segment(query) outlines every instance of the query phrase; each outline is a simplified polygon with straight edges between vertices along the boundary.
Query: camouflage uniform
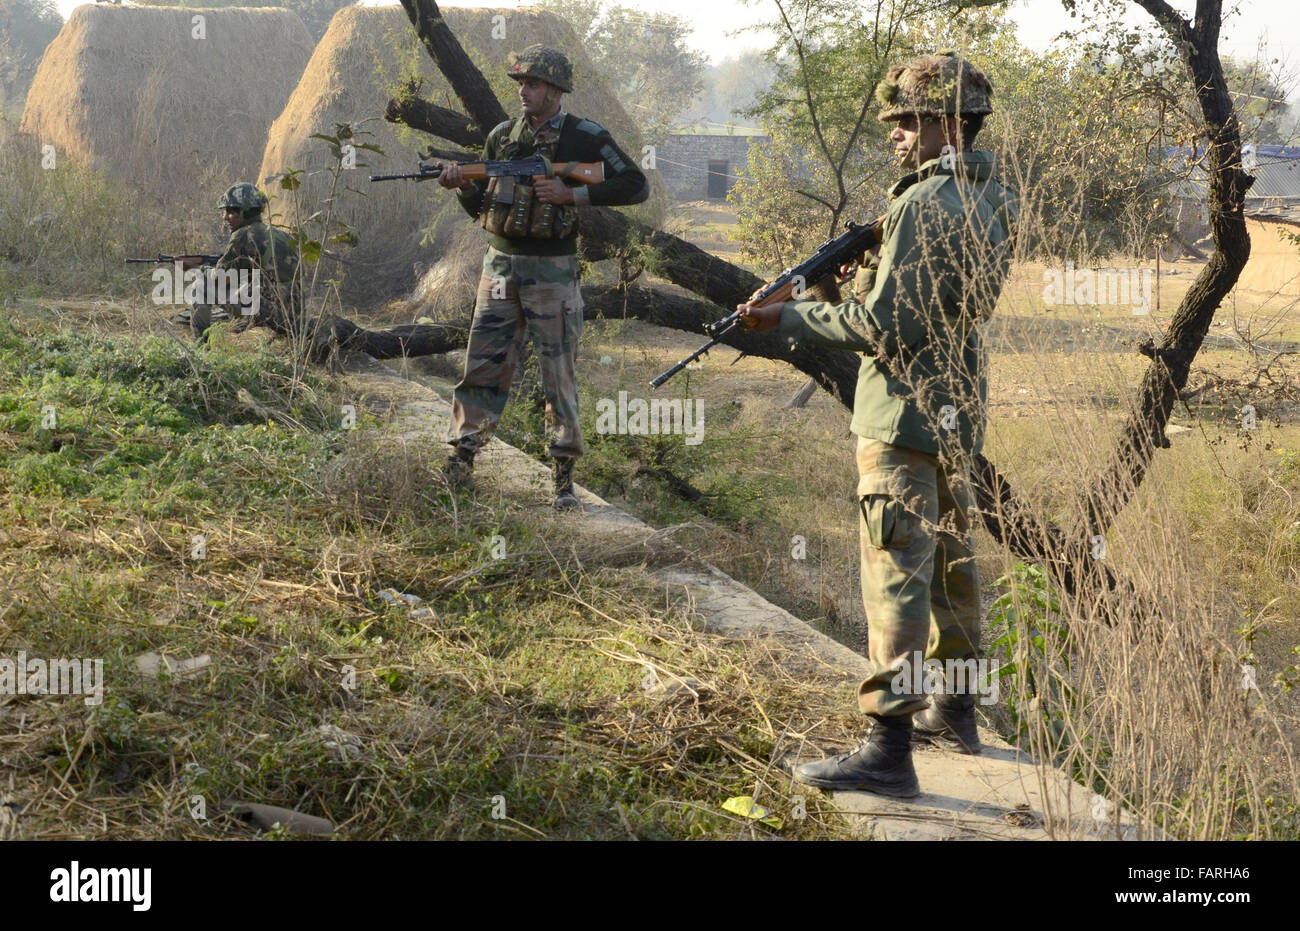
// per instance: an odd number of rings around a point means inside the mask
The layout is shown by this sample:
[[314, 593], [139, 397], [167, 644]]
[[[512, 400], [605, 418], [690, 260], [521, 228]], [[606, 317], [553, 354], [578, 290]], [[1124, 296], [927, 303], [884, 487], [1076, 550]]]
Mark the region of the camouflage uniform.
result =
[[[645, 177], [605, 130], [595, 123], [560, 112], [533, 131], [523, 117], [501, 123], [488, 134], [483, 153], [484, 160], [516, 159], [539, 153], [556, 162], [605, 162], [605, 181], [587, 186], [573, 186], [575, 204], [548, 208], [534, 202], [528, 231], [506, 230], [501, 223], [510, 206], [531, 195], [530, 185], [510, 179], [476, 182], [458, 194], [463, 208], [494, 234], [483, 263], [463, 378], [454, 390], [452, 419], [448, 439], [466, 463], [487, 440], [499, 422], [526, 338], [534, 341], [547, 403], [547, 423], [553, 435], [549, 455], [569, 464], [585, 450], [578, 418], [576, 354], [583, 323], [577, 250], [577, 206], [636, 204], [650, 194]], [[512, 60], [507, 73], [514, 78], [537, 77], [565, 91], [572, 90], [572, 68], [560, 52], [535, 45]]]
[[[281, 335], [290, 335], [303, 315], [299, 274], [299, 257], [287, 233], [263, 222], [260, 215], [267, 202], [265, 196], [250, 184], [242, 183], [231, 186], [218, 204], [221, 209], [231, 205], [242, 210], [247, 222], [231, 232], [226, 248], [212, 268], [217, 270], [256, 271], [258, 275], [258, 301], [255, 314], [244, 314], [245, 307], [237, 305], [227, 306], [227, 311], [235, 320], [234, 329], [238, 331], [253, 325], [265, 325]], [[193, 308], [190, 323], [195, 336], [201, 338], [211, 323], [211, 304], [200, 304]]]
[[[977, 326], [991, 315], [1008, 273], [1017, 198], [994, 177], [992, 153], [966, 150], [927, 161], [892, 187], [879, 258], [858, 273], [853, 298], [843, 303], [791, 302], [782, 307], [781, 332], [791, 340], [863, 352], [851, 428], [856, 435], [862, 588], [868, 624], [872, 674], [859, 686], [859, 708], [876, 717], [909, 716], [927, 705], [926, 697], [912, 687], [922, 676], [897, 677], [901, 662], [913, 663], [917, 652], [940, 662], [978, 657], [980, 641], [979, 585], [971, 541], [970, 458], [982, 449], [987, 392], [984, 353]], [[903, 68], [892, 68], [877, 94], [886, 105], [880, 119], [941, 114], [956, 95], [963, 113], [989, 113], [987, 81], [956, 81], [957, 67], [974, 68], [954, 57], [927, 56]]]
[[526, 338], [532, 340], [537, 353], [546, 402], [546, 421], [554, 436], [548, 451], [552, 457], [578, 457], [585, 451], [578, 416], [576, 354], [583, 321], [577, 256], [536, 256], [504, 253], [490, 246], [485, 256], [468, 347], [464, 377], [454, 390], [451, 441], [475, 451], [488, 439], [501, 417]]

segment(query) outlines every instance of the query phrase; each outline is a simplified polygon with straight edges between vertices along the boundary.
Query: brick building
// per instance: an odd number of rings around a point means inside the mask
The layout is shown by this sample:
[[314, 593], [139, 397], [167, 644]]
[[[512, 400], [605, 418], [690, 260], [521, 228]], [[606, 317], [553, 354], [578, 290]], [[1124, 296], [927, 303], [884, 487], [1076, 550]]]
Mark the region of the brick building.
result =
[[747, 162], [750, 144], [767, 141], [765, 135], [735, 134], [700, 134], [690, 133], [670, 134], [665, 141], [656, 147], [656, 167], [671, 197], [676, 201], [723, 200]]

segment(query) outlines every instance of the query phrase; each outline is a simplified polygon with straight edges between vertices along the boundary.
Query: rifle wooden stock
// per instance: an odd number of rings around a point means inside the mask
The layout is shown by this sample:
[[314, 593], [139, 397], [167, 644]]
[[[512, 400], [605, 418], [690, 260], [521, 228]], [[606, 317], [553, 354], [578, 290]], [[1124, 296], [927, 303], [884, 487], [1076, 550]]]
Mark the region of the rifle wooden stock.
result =
[[753, 302], [755, 307], [763, 307], [796, 299], [793, 295], [796, 285], [795, 281], [784, 281], [768, 294], [764, 295]]
[[[568, 163], [552, 163], [553, 176], [565, 180], [570, 180], [584, 185], [604, 182], [604, 162], [586, 163], [568, 162]], [[475, 181], [485, 180], [489, 177], [486, 162], [461, 164], [462, 175], [466, 180]], [[533, 175], [534, 180], [542, 180], [547, 175]]]

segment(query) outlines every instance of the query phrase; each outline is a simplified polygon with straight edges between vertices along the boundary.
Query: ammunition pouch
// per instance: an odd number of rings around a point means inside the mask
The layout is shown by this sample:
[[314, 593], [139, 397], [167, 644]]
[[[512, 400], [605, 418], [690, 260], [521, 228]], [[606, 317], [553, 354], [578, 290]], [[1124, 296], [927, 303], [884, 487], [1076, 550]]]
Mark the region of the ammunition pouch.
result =
[[[575, 234], [578, 220], [577, 209], [572, 205], [543, 204], [537, 201], [531, 179], [520, 180], [514, 177], [488, 178], [480, 217], [483, 228], [490, 233], [509, 239], [565, 239]], [[518, 137], [519, 127], [517, 123], [504, 146], [503, 154], [508, 160], [527, 154], [527, 147], [521, 148]], [[547, 160], [549, 178], [554, 175], [548, 167], [559, 137], [555, 137], [532, 149]]]
[[573, 235], [577, 224], [577, 211], [572, 205], [543, 204], [537, 200], [533, 183], [510, 177], [490, 178], [484, 196], [484, 207], [481, 214], [481, 224], [486, 231], [510, 239], [562, 239]]

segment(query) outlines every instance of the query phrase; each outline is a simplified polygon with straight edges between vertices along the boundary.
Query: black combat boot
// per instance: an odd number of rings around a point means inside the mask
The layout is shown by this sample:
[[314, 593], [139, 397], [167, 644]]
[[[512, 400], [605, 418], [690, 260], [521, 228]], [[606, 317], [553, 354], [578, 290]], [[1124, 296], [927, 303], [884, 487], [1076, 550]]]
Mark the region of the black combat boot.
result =
[[977, 755], [982, 749], [977, 730], [975, 714], [975, 696], [968, 694], [941, 694], [933, 696], [929, 707], [916, 714], [912, 741], [919, 743], [929, 743], [959, 753]]
[[475, 451], [464, 446], [457, 445], [444, 464], [444, 474], [450, 489], [468, 491], [473, 489], [473, 481], [472, 474]]
[[794, 775], [799, 782], [830, 790], [860, 790], [893, 797], [912, 797], [921, 793], [911, 755], [912, 721], [910, 716], [875, 718], [872, 729], [856, 751], [796, 767]]
[[554, 470], [555, 478], [555, 498], [553, 506], [556, 510], [570, 510], [581, 506], [574, 491], [573, 472], [576, 459], [572, 457], [556, 457]]

